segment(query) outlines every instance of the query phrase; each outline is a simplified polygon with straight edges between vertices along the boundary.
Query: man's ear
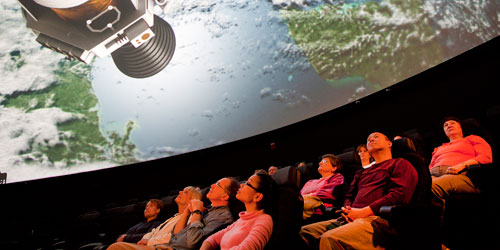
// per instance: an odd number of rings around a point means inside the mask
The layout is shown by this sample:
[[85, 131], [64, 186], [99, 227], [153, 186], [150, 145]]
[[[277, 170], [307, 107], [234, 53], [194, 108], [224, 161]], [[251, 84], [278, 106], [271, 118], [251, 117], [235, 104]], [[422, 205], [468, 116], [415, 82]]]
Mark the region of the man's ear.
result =
[[392, 146], [392, 141], [389, 140], [388, 143], [389, 148], [393, 147]]
[[228, 201], [230, 197], [229, 196], [228, 194], [225, 194], [221, 197], [223, 201]]

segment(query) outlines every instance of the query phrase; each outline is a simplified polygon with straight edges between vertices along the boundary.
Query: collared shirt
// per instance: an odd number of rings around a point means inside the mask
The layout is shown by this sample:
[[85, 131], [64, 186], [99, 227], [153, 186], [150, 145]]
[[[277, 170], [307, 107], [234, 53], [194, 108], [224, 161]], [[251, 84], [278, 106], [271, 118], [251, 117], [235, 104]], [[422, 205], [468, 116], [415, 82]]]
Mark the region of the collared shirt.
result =
[[198, 246], [198, 242], [199, 243], [217, 230], [219, 230], [230, 224], [234, 221], [231, 213], [229, 207], [225, 206], [220, 206], [216, 207], [211, 207], [204, 213], [201, 221], [195, 221], [190, 224], [183, 229], [177, 234], [172, 234], [170, 241], [168, 245], [173, 248], [179, 250], [184, 250], [193, 249]]
[[155, 219], [148, 222], [147, 221], [141, 222], [130, 228], [129, 228], [123, 241], [126, 242], [135, 243], [142, 239], [143, 236], [154, 228], [158, 226], [162, 222], [158, 219]]
[[150, 232], [144, 235], [142, 239], [148, 240], [148, 246], [152, 246], [160, 244], [165, 244], [169, 242], [171, 237], [172, 230], [173, 230], [175, 225], [178, 221], [180, 218], [180, 214], [176, 213], [174, 216], [168, 219]]

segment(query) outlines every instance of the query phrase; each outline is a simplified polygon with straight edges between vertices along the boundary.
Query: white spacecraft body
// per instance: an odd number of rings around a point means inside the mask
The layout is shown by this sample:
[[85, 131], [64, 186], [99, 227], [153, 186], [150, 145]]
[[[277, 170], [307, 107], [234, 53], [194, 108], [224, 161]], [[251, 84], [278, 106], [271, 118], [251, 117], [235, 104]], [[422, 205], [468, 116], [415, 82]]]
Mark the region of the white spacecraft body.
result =
[[[102, 58], [111, 54], [118, 68], [124, 73], [132, 77], [141, 78], [148, 77], [161, 71], [169, 62], [175, 49], [175, 38], [172, 28], [163, 20], [153, 14], [154, 0], [101, 0], [18, 0], [22, 7], [27, 27], [31, 29], [37, 36], [36, 40], [43, 45], [65, 55], [72, 59], [77, 59], [89, 64], [95, 56]], [[95, 2], [114, 2], [88, 17], [87, 13], [77, 13], [82, 6], [92, 8]], [[124, 59], [124, 54], [133, 53], [133, 49], [125, 48], [121, 51], [117, 51], [129, 43], [140, 52], [139, 64], [132, 58]], [[63, 11], [81, 14], [78, 20], [72, 16], [61, 16], [57, 11]], [[161, 37], [152, 42], [154, 48], [147, 49], [144, 45], [154, 38], [160, 31]], [[165, 1], [159, 1], [159, 4], [165, 5]]]

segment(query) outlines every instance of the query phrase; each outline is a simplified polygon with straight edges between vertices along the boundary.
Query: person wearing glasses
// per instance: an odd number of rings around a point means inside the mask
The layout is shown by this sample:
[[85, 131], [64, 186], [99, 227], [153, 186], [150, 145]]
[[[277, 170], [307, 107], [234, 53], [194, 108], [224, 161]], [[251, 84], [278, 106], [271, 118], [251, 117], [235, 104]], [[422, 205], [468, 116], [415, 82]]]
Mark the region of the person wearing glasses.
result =
[[191, 200], [189, 205], [183, 211], [179, 220], [173, 229], [170, 241], [167, 246], [161, 246], [156, 248], [163, 249], [196, 249], [201, 241], [216, 231], [230, 224], [234, 221], [229, 206], [229, 202], [235, 198], [239, 185], [233, 178], [225, 178], [221, 179], [215, 183], [211, 185], [210, 189], [206, 196], [211, 201], [211, 206], [205, 208], [201, 200]]
[[264, 248], [269, 240], [272, 233], [273, 223], [271, 216], [267, 214], [270, 208], [272, 200], [272, 178], [263, 170], [257, 170], [245, 183], [241, 184], [236, 196], [238, 200], [244, 203], [246, 211], [240, 212], [238, 220], [226, 228], [210, 236], [204, 241], [200, 250], [208, 250], [221, 248], [221, 250], [232, 249], [251, 249], [256, 250]]
[[321, 218], [323, 212], [318, 208], [322, 203], [325, 208], [332, 207], [334, 203], [339, 197], [335, 197], [334, 189], [344, 184], [344, 177], [339, 172], [342, 166], [341, 160], [332, 154], [323, 155], [319, 164], [318, 171], [321, 175], [321, 179], [312, 179], [305, 183], [300, 193], [304, 198], [304, 219], [307, 219], [315, 214], [317, 218]]

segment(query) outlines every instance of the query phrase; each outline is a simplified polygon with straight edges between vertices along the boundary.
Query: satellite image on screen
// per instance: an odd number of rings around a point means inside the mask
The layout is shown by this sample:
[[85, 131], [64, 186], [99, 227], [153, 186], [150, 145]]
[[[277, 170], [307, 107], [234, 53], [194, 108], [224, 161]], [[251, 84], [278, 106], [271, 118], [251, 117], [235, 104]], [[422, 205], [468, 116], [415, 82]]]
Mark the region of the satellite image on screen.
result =
[[492, 39], [500, 34], [500, 1], [465, 0], [461, 1], [427, 0], [336, 1], [302, 0], [214, 0], [152, 1], [154, 16], [169, 24], [175, 34], [175, 52], [166, 66], [153, 75], [141, 78], [128, 76], [119, 70], [111, 55], [96, 57], [87, 64], [78, 60], [68, 60], [65, 55], [42, 46], [37, 40], [37, 34], [27, 26], [20, 0], [1, 0], [0, 6], [0, 172], [8, 174], [8, 183], [63, 175], [112, 167], [165, 157], [210, 147], [260, 134], [306, 119], [352, 102], [402, 81]]

